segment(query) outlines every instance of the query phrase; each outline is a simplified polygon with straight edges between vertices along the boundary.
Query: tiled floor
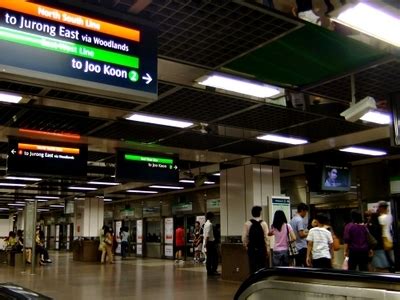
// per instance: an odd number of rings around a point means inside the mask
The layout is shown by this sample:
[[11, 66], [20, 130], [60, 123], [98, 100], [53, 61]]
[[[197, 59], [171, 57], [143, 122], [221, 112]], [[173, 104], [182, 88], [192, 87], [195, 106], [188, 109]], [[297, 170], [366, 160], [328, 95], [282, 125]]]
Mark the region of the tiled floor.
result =
[[4, 264], [0, 265], [0, 282], [12, 282], [56, 299], [141, 299], [145, 300], [168, 299], [188, 299], [192, 300], [201, 299], [216, 299], [221, 300], [232, 299], [240, 283], [227, 282], [220, 279], [207, 277], [204, 265], [195, 265], [189, 262], [184, 264], [174, 264], [173, 260], [141, 259], [117, 260], [115, 264], [104, 265], [93, 263], [76, 262], [72, 260], [72, 254], [55, 252], [51, 254], [53, 264], [43, 267], [36, 267], [36, 275], [32, 275], [29, 268], [26, 273], [21, 269], [8, 266]]

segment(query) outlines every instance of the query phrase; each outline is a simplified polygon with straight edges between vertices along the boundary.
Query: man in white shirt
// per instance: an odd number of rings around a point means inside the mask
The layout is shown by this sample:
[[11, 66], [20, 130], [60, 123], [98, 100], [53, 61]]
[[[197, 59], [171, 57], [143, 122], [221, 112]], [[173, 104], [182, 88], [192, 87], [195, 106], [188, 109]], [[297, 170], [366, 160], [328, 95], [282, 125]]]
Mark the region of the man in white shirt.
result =
[[377, 211], [379, 215], [378, 219], [382, 229], [382, 236], [383, 244], [385, 252], [385, 255], [389, 263], [389, 272], [395, 272], [395, 268], [393, 248], [393, 238], [391, 233], [393, 220], [392, 215], [388, 213], [388, 203], [385, 201], [379, 201]]
[[218, 255], [217, 248], [215, 242], [214, 234], [213, 230], [213, 226], [212, 222], [214, 218], [214, 214], [211, 212], [207, 212], [206, 216], [206, 220], [207, 220], [204, 226], [204, 238], [205, 248], [207, 252], [207, 259], [206, 263], [207, 275], [210, 276], [221, 275], [217, 272], [218, 262]]
[[324, 225], [327, 224], [328, 220], [326, 216], [322, 214], [318, 214], [315, 218], [318, 227], [311, 228], [306, 238], [308, 242], [307, 249], [307, 254], [306, 261], [308, 266], [316, 268], [332, 268], [333, 249], [332, 244], [333, 244], [333, 240], [331, 232], [326, 229]]

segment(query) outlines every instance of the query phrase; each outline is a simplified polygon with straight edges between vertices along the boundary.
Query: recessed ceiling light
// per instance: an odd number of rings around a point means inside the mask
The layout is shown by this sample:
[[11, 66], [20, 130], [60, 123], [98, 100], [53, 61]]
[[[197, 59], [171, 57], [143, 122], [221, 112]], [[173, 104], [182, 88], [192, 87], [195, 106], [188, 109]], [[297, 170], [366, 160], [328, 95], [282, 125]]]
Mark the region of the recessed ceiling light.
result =
[[262, 98], [266, 98], [274, 96], [279, 94], [282, 92], [279, 88], [268, 85], [267, 84], [233, 76], [220, 73], [213, 73], [213, 74], [202, 77], [195, 81], [202, 85], [209, 86], [239, 93], [256, 97]]
[[148, 187], [151, 187], [149, 188], [162, 189], [175, 189], [177, 190], [184, 189], [184, 187], [174, 186], [170, 186], [156, 185], [152, 185]]
[[120, 185], [120, 183], [112, 182], [106, 182], [94, 181], [90, 181], [86, 183], [89, 183], [87, 184], [102, 185], [106, 185], [113, 186]]
[[379, 156], [386, 155], [387, 153], [383, 151], [364, 148], [358, 147], [346, 147], [348, 148], [344, 148], [340, 149], [340, 151], [353, 153], [360, 154], [375, 156]]
[[359, 3], [355, 5], [347, 5], [340, 9], [336, 12], [332, 13], [332, 20], [355, 29], [368, 35], [370, 35], [399, 47], [400, 47], [400, 37], [399, 33], [400, 23], [400, 19], [394, 15], [390, 14], [388, 9], [384, 9], [388, 6], [374, 4], [370, 5], [367, 3]]
[[383, 112], [374, 111], [370, 111], [364, 115], [360, 118], [361, 120], [378, 124], [385, 125], [390, 124], [391, 122], [391, 118], [389, 114], [381, 113]]
[[97, 188], [87, 187], [81, 187], [75, 186], [77, 187], [68, 187], [68, 189], [75, 190], [91, 191], [97, 190]]
[[194, 183], [195, 181], [194, 180], [182, 179], [180, 180], [179, 181], [179, 182], [184, 183]]
[[258, 139], [275, 142], [288, 144], [295, 145], [299, 145], [308, 143], [308, 141], [303, 139], [288, 137], [272, 134], [269, 134], [265, 135], [257, 137], [257, 139]]
[[33, 181], [39, 181], [43, 180], [41, 178], [27, 177], [10, 176], [8, 176], [4, 177], [4, 178], [12, 180], [16, 180]]
[[155, 194], [159, 192], [155, 191], [141, 190], [137, 190], [131, 189], [132, 190], [128, 190], [125, 192], [134, 193], [138, 193], [151, 194]]
[[191, 126], [194, 124], [191, 122], [189, 122], [172, 119], [154, 116], [136, 113], [135, 113], [125, 118], [128, 120], [135, 121], [154, 124], [168, 126], [180, 128], [186, 128]]
[[0, 183], [0, 186], [9, 187], [25, 187], [28, 185], [24, 184], [10, 183]]
[[7, 93], [1, 92], [0, 93], [0, 102], [14, 103], [18, 103], [22, 100], [22, 96], [15, 95]]

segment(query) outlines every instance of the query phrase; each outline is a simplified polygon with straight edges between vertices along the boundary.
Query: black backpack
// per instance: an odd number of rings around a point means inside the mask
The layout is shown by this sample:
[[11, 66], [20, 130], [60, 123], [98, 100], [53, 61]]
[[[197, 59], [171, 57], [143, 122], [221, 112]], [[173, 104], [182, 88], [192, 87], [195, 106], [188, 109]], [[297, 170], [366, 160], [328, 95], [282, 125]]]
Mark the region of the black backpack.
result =
[[265, 249], [265, 242], [264, 231], [261, 225], [262, 221], [263, 220], [257, 221], [251, 218], [250, 222], [253, 224], [250, 226], [249, 233], [249, 239], [248, 248], [257, 249]]

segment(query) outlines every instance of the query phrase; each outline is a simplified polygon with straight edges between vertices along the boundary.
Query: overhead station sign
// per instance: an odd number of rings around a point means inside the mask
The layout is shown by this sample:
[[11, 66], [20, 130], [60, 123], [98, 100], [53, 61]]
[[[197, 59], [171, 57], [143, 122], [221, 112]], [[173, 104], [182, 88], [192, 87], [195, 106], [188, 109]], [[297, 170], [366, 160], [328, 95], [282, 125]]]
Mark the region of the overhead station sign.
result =
[[178, 158], [174, 157], [168, 157], [146, 153], [134, 153], [123, 150], [117, 150], [116, 178], [150, 182], [178, 183], [179, 178]]
[[67, 144], [63, 145], [46, 142], [42, 142], [20, 141], [16, 139], [10, 139], [7, 163], [7, 174], [37, 174], [43, 176], [51, 176], [55, 175], [73, 177], [83, 177], [87, 175], [87, 145], [79, 145]]
[[157, 94], [157, 38], [156, 29], [136, 23], [128, 27], [88, 17], [67, 11], [21, 0], [1, 0], [0, 5], [0, 45], [2, 52], [0, 58], [0, 65], [5, 66], [4, 70], [24, 76], [27, 70], [46, 74], [43, 78], [93, 88], [110, 90], [154, 99]]

